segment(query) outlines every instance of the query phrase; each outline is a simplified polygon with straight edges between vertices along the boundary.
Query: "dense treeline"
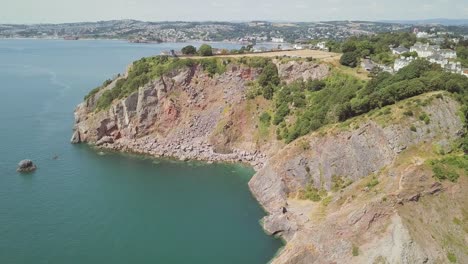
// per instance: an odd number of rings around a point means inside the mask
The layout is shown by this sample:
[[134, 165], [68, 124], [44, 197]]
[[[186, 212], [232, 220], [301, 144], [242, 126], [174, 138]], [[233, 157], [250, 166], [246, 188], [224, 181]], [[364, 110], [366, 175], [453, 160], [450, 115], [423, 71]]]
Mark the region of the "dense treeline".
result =
[[[462, 75], [445, 72], [437, 65], [421, 59], [415, 61], [394, 75], [384, 72], [378, 73], [368, 82], [361, 81], [351, 76], [337, 73], [333, 74], [323, 81], [310, 81], [306, 82], [300, 81], [287, 85], [280, 85], [281, 87], [275, 89], [274, 97], [274, 111], [272, 121], [273, 125], [278, 125], [277, 130], [278, 138], [283, 139], [288, 142], [313, 131], [327, 124], [344, 121], [352, 117], [366, 113], [374, 109], [380, 108], [410, 97], [433, 91], [443, 90], [453, 93], [463, 106], [463, 112], [468, 119], [468, 78]], [[286, 120], [294, 120], [289, 122]]]
[[369, 36], [352, 37], [341, 43], [335, 42], [329, 42], [328, 45], [333, 52], [342, 52], [345, 59], [343, 59], [342, 64], [347, 66], [354, 67], [358, 64], [359, 58], [370, 57], [373, 61], [384, 64], [390, 64], [394, 62], [394, 57], [390, 51], [390, 47], [394, 47], [403, 46], [407, 48], [411, 47], [417, 40], [415, 35], [407, 32], [405, 33], [385, 33]]
[[468, 67], [468, 40], [461, 40], [457, 45], [455, 48], [457, 53], [458, 60], [461, 62], [463, 67]]

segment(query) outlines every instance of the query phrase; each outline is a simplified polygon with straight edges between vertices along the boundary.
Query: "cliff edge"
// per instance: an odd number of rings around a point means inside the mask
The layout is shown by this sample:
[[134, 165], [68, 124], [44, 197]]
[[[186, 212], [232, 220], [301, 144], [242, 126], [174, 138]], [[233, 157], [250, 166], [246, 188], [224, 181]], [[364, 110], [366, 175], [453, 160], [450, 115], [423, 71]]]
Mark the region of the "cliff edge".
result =
[[[318, 108], [321, 103], [326, 104], [335, 97], [347, 100], [360, 93], [363, 81], [337, 75], [329, 65], [312, 59], [295, 59], [287, 58], [265, 59], [260, 58], [183, 60], [156, 57], [144, 59], [133, 64], [126, 73], [93, 90], [75, 110], [75, 124], [72, 143], [90, 143], [96, 147], [166, 157], [211, 161], [244, 162], [252, 165], [257, 172], [249, 183], [250, 190], [269, 214], [262, 221], [266, 233], [284, 238], [287, 243], [271, 263], [446, 263], [453, 260], [453, 256], [461, 262], [468, 262], [467, 242], [468, 218], [466, 160], [455, 145], [464, 134], [464, 123], [460, 116], [460, 103], [448, 92], [430, 92], [375, 109], [355, 117], [342, 116], [348, 110], [339, 103], [329, 108]], [[452, 172], [462, 176], [456, 181], [443, 181], [435, 176], [437, 161], [450, 158], [457, 161]], [[317, 118], [322, 118], [320, 125], [314, 125]]]

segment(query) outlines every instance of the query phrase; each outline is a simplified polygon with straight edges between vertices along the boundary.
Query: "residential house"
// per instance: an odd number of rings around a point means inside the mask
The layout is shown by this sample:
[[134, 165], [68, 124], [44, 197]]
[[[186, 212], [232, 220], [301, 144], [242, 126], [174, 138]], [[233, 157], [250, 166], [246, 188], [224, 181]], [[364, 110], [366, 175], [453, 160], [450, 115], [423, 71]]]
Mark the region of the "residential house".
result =
[[328, 51], [328, 47], [326, 46], [326, 42], [322, 41], [324, 42], [320, 42], [316, 44], [316, 48], [321, 50], [325, 50]]
[[416, 35], [417, 38], [428, 38], [429, 36], [430, 35], [426, 32], [418, 32]]
[[392, 54], [395, 55], [402, 55], [402, 54], [410, 51], [410, 50], [403, 46], [400, 46], [396, 48], [391, 48]]
[[443, 65], [444, 70], [454, 73], [463, 74], [463, 70], [462, 66], [460, 62], [448, 62], [447, 64]]
[[433, 55], [440, 50], [440, 47], [437, 45], [431, 45], [428, 43], [424, 44], [419, 42], [410, 48], [410, 52], [416, 52], [420, 58], [426, 58]]
[[296, 44], [292, 47], [297, 50], [301, 50], [305, 48], [303, 46], [299, 44]]
[[448, 59], [441, 55], [436, 53], [426, 58], [432, 63], [435, 63], [441, 65], [446, 65], [448, 63]]
[[403, 57], [403, 56], [398, 59], [395, 60], [394, 65], [394, 69], [393, 67], [394, 72], [396, 72], [403, 68], [407, 66], [413, 61], [416, 59], [413, 57]]
[[456, 51], [448, 49], [442, 49], [438, 51], [438, 54], [442, 56], [447, 59], [455, 59], [457, 58], [457, 54]]
[[462, 73], [463, 75], [468, 77], [468, 68], [464, 69], [463, 69]]
[[271, 40], [272, 42], [277, 43], [283, 43], [284, 42], [284, 38], [280, 38], [272, 37]]

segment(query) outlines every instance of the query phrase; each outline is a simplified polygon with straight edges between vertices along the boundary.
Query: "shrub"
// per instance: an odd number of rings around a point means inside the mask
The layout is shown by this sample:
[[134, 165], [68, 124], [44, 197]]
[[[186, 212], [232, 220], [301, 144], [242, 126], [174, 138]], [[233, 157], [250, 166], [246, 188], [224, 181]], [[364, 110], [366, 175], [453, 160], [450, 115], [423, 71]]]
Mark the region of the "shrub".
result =
[[410, 110], [403, 112], [403, 115], [408, 116], [413, 116], [413, 112]]
[[307, 199], [316, 202], [318, 202], [322, 200], [322, 196], [326, 196], [326, 194], [323, 190], [319, 191], [317, 188], [313, 187], [310, 185], [308, 185], [304, 190], [300, 192], [299, 197], [301, 199]]
[[332, 178], [332, 185], [331, 190], [335, 192], [336, 192], [345, 188], [352, 184], [352, 180], [348, 179], [346, 179], [343, 177], [335, 175], [333, 175]]
[[319, 91], [326, 87], [326, 85], [325, 81], [321, 80], [309, 80], [305, 85], [307, 90], [312, 91]]
[[425, 123], [426, 125], [430, 123], [430, 119], [428, 115], [425, 113], [424, 113], [420, 115], [419, 118], [419, 119]]
[[182, 50], [181, 50], [184, 55], [193, 55], [197, 53], [196, 48], [194, 46], [190, 45], [183, 47]]
[[359, 247], [355, 245], [353, 245], [352, 248], [352, 255], [354, 256], [358, 256], [359, 254]]
[[458, 262], [457, 261], [456, 255], [454, 253], [450, 252], [447, 253], [447, 257], [449, 261], [449, 262], [454, 263]]
[[433, 172], [434, 177], [440, 180], [448, 180], [452, 182], [456, 182], [459, 178], [459, 174], [456, 170], [463, 170], [466, 174], [468, 171], [468, 157], [464, 155], [462, 156], [449, 156], [439, 160], [433, 160], [429, 162]]
[[289, 114], [290, 111], [287, 103], [283, 102], [276, 110], [273, 121], [274, 126], [275, 125], [277, 125], [283, 121], [285, 117]]
[[412, 132], [417, 132], [417, 128], [413, 125], [412, 126], [411, 124], [410, 129]]
[[261, 123], [266, 125], [270, 125], [271, 119], [271, 115], [267, 112], [263, 112], [260, 116], [259, 118]]
[[202, 44], [199, 48], [198, 52], [200, 56], [211, 56], [213, 55], [212, 48], [210, 45], [206, 44]]
[[349, 67], [353, 68], [357, 66], [359, 62], [359, 55], [355, 52], [346, 52], [341, 56], [340, 61], [340, 63], [345, 66], [349, 66]]
[[221, 60], [214, 58], [206, 58], [208, 59], [204, 59], [200, 60], [200, 63], [204, 70], [205, 71], [207, 72], [210, 77], [212, 77], [216, 74], [221, 74], [225, 72], [226, 68], [224, 64], [223, 64]]
[[374, 187], [379, 184], [379, 181], [374, 175], [371, 180], [370, 180], [366, 186], [367, 187], [370, 189]]

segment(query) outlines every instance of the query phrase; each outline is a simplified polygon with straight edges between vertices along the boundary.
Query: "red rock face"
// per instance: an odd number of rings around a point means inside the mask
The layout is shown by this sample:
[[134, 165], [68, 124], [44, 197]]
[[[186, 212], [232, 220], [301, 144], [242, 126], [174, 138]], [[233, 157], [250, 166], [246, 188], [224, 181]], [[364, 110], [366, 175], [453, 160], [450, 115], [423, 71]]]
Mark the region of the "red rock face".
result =
[[241, 77], [246, 80], [253, 80], [253, 77], [251, 68], [245, 68], [247, 69], [242, 69], [241, 72]]
[[176, 104], [171, 100], [168, 100], [164, 102], [163, 109], [163, 115], [161, 119], [162, 120], [166, 122], [175, 122], [179, 116], [179, 112], [180, 112]]

